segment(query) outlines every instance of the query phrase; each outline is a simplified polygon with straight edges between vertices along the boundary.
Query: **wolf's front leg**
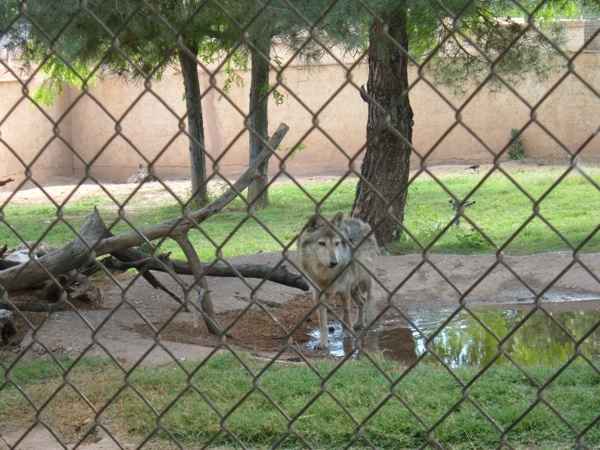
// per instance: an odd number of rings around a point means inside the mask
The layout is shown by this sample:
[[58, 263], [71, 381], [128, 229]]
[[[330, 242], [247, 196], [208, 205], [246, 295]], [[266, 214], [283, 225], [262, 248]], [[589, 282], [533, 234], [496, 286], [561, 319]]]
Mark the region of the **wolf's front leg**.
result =
[[[322, 298], [317, 309], [318, 318], [319, 322], [319, 339], [316, 345], [315, 344], [315, 349], [320, 350], [329, 348], [328, 335], [327, 312], [327, 308], [325, 304], [324, 305], [325, 298]], [[318, 294], [315, 294], [315, 302], [318, 302], [317, 297]]]
[[361, 330], [365, 327], [365, 300], [358, 289], [354, 289], [352, 292], [352, 298], [356, 301], [358, 313], [356, 323], [355, 321], [352, 328], [356, 331]]

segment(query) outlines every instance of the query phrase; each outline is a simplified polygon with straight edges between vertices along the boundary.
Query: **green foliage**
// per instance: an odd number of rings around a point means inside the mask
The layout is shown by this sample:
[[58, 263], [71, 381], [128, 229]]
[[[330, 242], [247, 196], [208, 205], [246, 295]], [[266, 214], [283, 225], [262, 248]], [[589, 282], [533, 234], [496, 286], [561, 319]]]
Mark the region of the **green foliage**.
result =
[[276, 87], [272, 85], [271, 84], [269, 88], [272, 93], [276, 106], [279, 106], [283, 104], [284, 100], [284, 95], [278, 90], [274, 88]]
[[[459, 94], [484, 82], [492, 89], [500, 88], [504, 83], [515, 85], [521, 81], [527, 73], [542, 81], [555, 70], [568, 63], [561, 52], [566, 42], [566, 33], [563, 25], [558, 19], [564, 17], [577, 17], [584, 9], [593, 7], [577, 0], [558, 1], [548, 0], [541, 2], [536, 0], [516, 2], [508, 0], [450, 0], [442, 2], [421, 2], [411, 5], [408, 16], [410, 23], [408, 28], [411, 53], [415, 62], [428, 61], [423, 69], [438, 84], [448, 86]], [[595, 5], [596, 14], [600, 14], [600, 7]]]
[[187, 5], [177, 5], [157, 4], [150, 7], [143, 0], [135, 0], [123, 3], [115, 10], [113, 2], [55, 2], [51, 4], [42, 0], [29, 0], [22, 10], [16, 0], [8, 0], [6, 11], [0, 18], [0, 29], [5, 30], [5, 42], [20, 53], [22, 62], [34, 70], [41, 66], [41, 73], [49, 77], [34, 98], [45, 104], [52, 103], [54, 98], [62, 92], [62, 83], [69, 83], [81, 88], [94, 83], [94, 78], [103, 73], [111, 73], [128, 80], [139, 78], [159, 80], [167, 67], [177, 61], [178, 40], [176, 30], [187, 36], [192, 36], [201, 44], [198, 56], [205, 61], [213, 61], [216, 54], [228, 48], [224, 41], [217, 42], [216, 37], [225, 35], [219, 29], [224, 27], [226, 21], [213, 6], [207, 5], [200, 10]]
[[521, 134], [519, 130], [514, 128], [510, 130], [510, 137], [507, 152], [510, 160], [523, 160], [525, 154], [525, 150]]
[[[223, 71], [226, 76], [222, 89], [223, 93], [229, 94], [231, 90], [231, 86], [234, 85], [238, 88], [244, 86], [244, 81], [235, 68], [236, 67], [247, 70], [249, 62], [249, 57], [247, 52], [242, 50], [236, 50], [226, 61]], [[223, 99], [221, 94], [219, 100]]]
[[57, 96], [63, 94], [63, 83], [67, 83], [80, 89], [86, 89], [97, 84], [97, 80], [94, 74], [88, 65], [75, 60], [71, 65], [66, 65], [65, 62], [55, 55], [51, 55], [44, 63], [41, 67], [40, 72], [44, 76], [44, 80], [39, 88], [32, 91], [32, 96], [35, 101], [46, 106], [53, 106]]
[[493, 248], [490, 242], [477, 230], [472, 228], [462, 229], [458, 232], [456, 232], [452, 238], [457, 244], [457, 248], [462, 248], [465, 252], [471, 251], [477, 249], [485, 249], [490, 250]]
[[296, 154], [301, 151], [307, 148], [306, 144], [302, 143], [300, 143], [293, 147], [287, 147], [283, 148], [279, 145], [276, 150], [279, 152], [282, 152], [285, 156], [286, 160], [290, 162], [294, 161]]

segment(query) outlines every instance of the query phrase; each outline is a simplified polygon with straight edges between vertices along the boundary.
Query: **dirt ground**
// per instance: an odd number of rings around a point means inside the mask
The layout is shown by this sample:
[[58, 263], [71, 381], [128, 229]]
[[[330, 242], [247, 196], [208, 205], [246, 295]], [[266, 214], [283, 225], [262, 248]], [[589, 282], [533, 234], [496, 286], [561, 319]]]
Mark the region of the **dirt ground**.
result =
[[[600, 302], [600, 287], [594, 277], [600, 277], [600, 254], [583, 254], [575, 265], [569, 253], [557, 252], [549, 254], [505, 257], [501, 265], [493, 255], [466, 256], [446, 255], [431, 255], [425, 263], [421, 255], [381, 256], [377, 273], [379, 281], [376, 289], [377, 311], [387, 308], [390, 297], [392, 306], [386, 314], [409, 313], [425, 309], [443, 309], [459, 307], [462, 292], [468, 305], [527, 305], [533, 302], [535, 294], [551, 284], [544, 294], [544, 304], [555, 308], [562, 303], [575, 301]], [[103, 292], [102, 299], [76, 303], [79, 311], [65, 310], [49, 313], [27, 313], [33, 323], [42, 323], [35, 336], [28, 332], [18, 347], [32, 357], [42, 354], [45, 347], [56, 353], [78, 354], [83, 351], [104, 355], [108, 352], [132, 365], [141, 360], [147, 363], [164, 363], [172, 360], [170, 353], [181, 360], [202, 358], [220, 343], [219, 338], [208, 333], [201, 316], [194, 327], [194, 313], [186, 311], [172, 298], [150, 286], [143, 278], [128, 274], [117, 277], [118, 285], [106, 280], [99, 284]], [[218, 319], [231, 335], [226, 341], [228, 345], [268, 356], [280, 351], [286, 344], [286, 337], [291, 331], [294, 345], [304, 354], [311, 356], [326, 356], [323, 352], [315, 352], [305, 344], [310, 340], [309, 332], [316, 328], [316, 313], [311, 314], [310, 294], [293, 288], [259, 280], [209, 277], [209, 285]], [[265, 253], [228, 259], [234, 263], [260, 263], [275, 264], [282, 256], [278, 253]], [[181, 286], [168, 275], [158, 273], [158, 278], [175, 293], [181, 294]], [[295, 352], [285, 352], [280, 358], [296, 358]], [[193, 279], [183, 275], [182, 280], [188, 284]], [[27, 329], [25, 322], [19, 319], [22, 328]], [[292, 270], [295, 257], [287, 266]], [[340, 304], [335, 303], [334, 310], [339, 311]]]
[[[309, 314], [312, 307], [309, 294], [293, 288], [253, 279], [209, 278], [208, 282], [219, 322], [227, 328], [232, 337], [221, 340], [208, 333], [201, 317], [194, 327], [194, 313], [186, 311], [167, 294], [153, 288], [142, 278], [127, 273], [116, 277], [116, 283], [107, 279], [100, 283], [103, 298], [77, 303], [77, 311], [67, 309], [50, 313], [28, 313], [17, 319], [21, 335], [13, 343], [12, 354], [22, 352], [25, 358], [37, 357], [45, 353], [78, 355], [82, 353], [104, 355], [109, 353], [127, 368], [140, 363], [159, 364], [177, 360], [197, 360], [212, 354], [217, 346], [247, 349], [256, 355], [298, 361], [301, 354], [310, 357], [327, 357], [326, 352], [315, 352], [308, 344], [311, 338], [309, 333], [317, 327], [315, 313]], [[377, 311], [386, 310], [384, 317], [401, 312], [406, 314], [425, 309], [457, 308], [463, 301], [470, 305], [531, 305], [538, 293], [543, 291], [543, 303], [550, 308], [558, 309], [572, 301], [584, 302], [587, 308], [600, 309], [600, 254], [581, 254], [574, 260], [572, 254], [564, 251], [540, 255], [506, 256], [500, 261], [493, 255], [468, 256], [446, 255], [406, 255], [381, 257], [377, 271], [378, 281], [376, 291]], [[47, 448], [64, 448], [45, 430], [37, 429], [30, 432], [18, 449]], [[233, 263], [278, 263], [282, 257], [280, 253], [263, 253], [229, 259]], [[13, 443], [24, 430], [3, 429], [0, 425], [0, 450], [7, 448], [3, 439]], [[23, 190], [9, 202], [34, 201], [40, 194], [35, 190]], [[176, 293], [181, 293], [181, 286], [167, 274], [157, 274], [160, 280]], [[97, 443], [82, 446], [91, 449], [110, 449], [118, 447], [107, 437]], [[72, 189], [58, 184], [54, 195], [69, 195]], [[294, 272], [295, 254], [284, 264]], [[36, 333], [29, 332], [24, 317], [37, 327]], [[0, 191], [0, 201], [6, 200], [8, 193]], [[192, 277], [181, 277], [187, 283]]]

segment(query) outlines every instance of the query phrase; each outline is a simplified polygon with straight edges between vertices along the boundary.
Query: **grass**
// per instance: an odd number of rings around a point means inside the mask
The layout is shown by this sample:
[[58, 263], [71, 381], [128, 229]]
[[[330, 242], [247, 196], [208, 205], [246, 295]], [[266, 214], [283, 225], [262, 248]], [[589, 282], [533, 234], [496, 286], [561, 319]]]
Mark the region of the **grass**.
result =
[[[535, 170], [512, 168], [509, 173], [519, 186], [502, 174], [447, 173], [438, 177], [441, 184], [427, 175], [418, 176], [410, 185], [406, 211], [405, 223], [408, 233], [402, 233], [397, 242], [391, 243], [385, 251], [397, 254], [422, 252], [425, 247], [430, 253], [471, 254], [491, 253], [500, 249], [507, 254], [525, 254], [555, 251], [571, 251], [575, 246], [583, 252], [600, 252], [597, 213], [600, 209], [600, 190], [586, 178], [574, 170], [563, 178], [566, 168], [545, 167]], [[275, 185], [270, 190], [271, 207], [248, 216], [243, 200], [236, 200], [221, 213], [204, 222], [190, 234], [202, 260], [211, 260], [220, 254], [224, 257], [294, 248], [295, 235], [318, 204], [326, 215], [333, 216], [338, 210], [351, 211], [357, 180], [350, 180], [337, 185], [333, 183], [307, 183], [302, 190], [295, 185]], [[95, 204], [114, 233], [131, 231], [131, 224], [137, 227], [151, 225], [182, 214], [182, 205], [169, 197], [167, 201], [148, 201], [141, 191], [121, 211], [110, 198], [89, 199], [65, 205], [59, 212], [53, 204], [11, 206], [9, 202], [0, 211], [0, 234], [9, 247], [15, 246], [23, 240], [41, 240], [56, 245], [62, 245], [71, 240]], [[451, 224], [454, 216], [448, 191], [461, 200], [466, 199], [477, 202], [466, 210], [467, 219], [463, 217], [459, 227]], [[173, 241], [167, 239], [156, 243], [162, 252], [172, 252], [174, 258], [183, 258], [183, 254]], [[596, 184], [600, 182], [600, 167], [589, 167], [585, 171]]]
[[[430, 179], [423, 179], [414, 183], [410, 192], [407, 226], [424, 246], [432, 245], [431, 252], [438, 253], [472, 254], [489, 252], [501, 247], [506, 254], [528, 254], [572, 249], [566, 241], [576, 248], [589, 237], [593, 237], [580, 248], [585, 252], [594, 252], [600, 250], [600, 236], [594, 235], [598, 226], [596, 210], [600, 205], [600, 191], [584, 177], [576, 172], [572, 172], [555, 185], [564, 173], [564, 169], [550, 168], [533, 171], [529, 170], [515, 170], [509, 175], [520, 185], [522, 190], [503, 174], [497, 173], [484, 180], [482, 175], [478, 177], [470, 177], [463, 174], [450, 174], [439, 178], [444, 186], [458, 198], [477, 202], [466, 210], [467, 217], [485, 234], [480, 233], [466, 220], [462, 218], [460, 227], [453, 226], [445, 232], [439, 240], [433, 243], [449, 221], [448, 214], [447, 194], [440, 185]], [[406, 247], [407, 252], [419, 250], [412, 241], [404, 240], [396, 244], [399, 248]], [[600, 170], [593, 169], [587, 173], [597, 184], [600, 180]], [[539, 215], [533, 214], [536, 206], [539, 210]]]
[[393, 361], [376, 358], [377, 366], [365, 358], [338, 366], [339, 362], [317, 361], [312, 366], [266, 362], [243, 355], [220, 354], [201, 364], [188, 362], [184, 365], [140, 366], [127, 373], [109, 359], [83, 358], [76, 363], [63, 357], [58, 363], [48, 358], [18, 364], [8, 370], [0, 368], [1, 377], [11, 381], [0, 388], [0, 424], [27, 426], [35, 421], [37, 407], [40, 419], [72, 440], [94, 433], [94, 423], [106, 424], [111, 431], [134, 441], [150, 436], [160, 442], [176, 439], [186, 449], [211, 443], [211, 447], [237, 448], [236, 439], [249, 448], [268, 448], [280, 442], [282, 448], [302, 448], [302, 440], [314, 448], [343, 448], [355, 439], [355, 447], [366, 447], [369, 441], [377, 448], [417, 448], [433, 438], [446, 449], [493, 448], [500, 443], [503, 430], [512, 448], [570, 448], [576, 446], [578, 433], [590, 426], [582, 441], [590, 448], [600, 447], [600, 425], [590, 425], [597, 419], [600, 378], [597, 372], [585, 362], [574, 362], [555, 378], [558, 367], [526, 367], [527, 376], [512, 365], [494, 365], [480, 375], [478, 367], [461, 367], [454, 370], [456, 378], [440, 365], [421, 364], [409, 371]]

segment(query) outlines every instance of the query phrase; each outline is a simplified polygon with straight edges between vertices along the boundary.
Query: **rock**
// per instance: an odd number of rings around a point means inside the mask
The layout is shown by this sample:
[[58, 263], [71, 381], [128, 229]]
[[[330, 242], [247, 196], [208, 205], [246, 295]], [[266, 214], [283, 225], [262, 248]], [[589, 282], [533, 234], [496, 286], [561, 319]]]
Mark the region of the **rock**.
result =
[[0, 309], [0, 336], [1, 334], [3, 344], [6, 345], [9, 343], [9, 339], [16, 334], [16, 327], [13, 315], [11, 311], [3, 309]]
[[13, 252], [7, 255], [5, 259], [21, 263], [26, 262], [30, 259], [29, 252], [30, 254], [30, 248], [33, 249], [34, 253], [38, 258], [43, 256], [51, 252], [56, 250], [57, 248], [49, 244], [42, 242], [36, 244], [36, 241], [26, 241], [28, 242], [19, 244]]

